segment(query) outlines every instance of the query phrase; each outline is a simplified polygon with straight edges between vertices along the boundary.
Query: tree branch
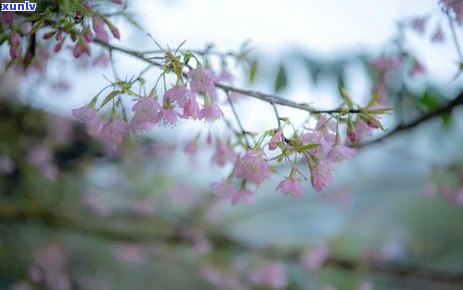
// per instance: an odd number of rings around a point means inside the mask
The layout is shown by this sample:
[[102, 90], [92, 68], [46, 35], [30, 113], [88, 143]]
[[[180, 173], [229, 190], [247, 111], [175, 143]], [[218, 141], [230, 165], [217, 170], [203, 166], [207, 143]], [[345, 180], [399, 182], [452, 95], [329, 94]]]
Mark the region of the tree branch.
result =
[[[215, 86], [227, 92], [233, 92], [248, 96], [270, 103], [293, 108], [305, 111], [313, 114], [332, 113], [351, 113], [353, 114], [360, 113], [360, 110], [356, 109], [345, 110], [337, 109], [325, 110], [315, 109], [304, 103], [299, 103], [292, 101], [286, 99], [280, 96], [242, 89], [216, 82]], [[94, 42], [110, 50], [118, 51], [125, 54], [132, 56], [138, 59], [153, 65], [160, 67], [162, 67], [162, 63], [148, 58], [144, 56], [144, 53], [103, 42], [97, 40]]]
[[463, 105], [463, 90], [456, 98], [450, 101], [445, 105], [441, 107], [422, 115], [414, 120], [410, 122], [402, 124], [397, 125], [394, 129], [390, 130], [386, 133], [380, 137], [371, 141], [368, 141], [359, 145], [359, 147], [366, 147], [383, 141], [395, 135], [413, 128], [432, 119], [436, 117], [441, 116], [446, 113], [451, 113], [455, 107], [460, 106], [458, 105]]

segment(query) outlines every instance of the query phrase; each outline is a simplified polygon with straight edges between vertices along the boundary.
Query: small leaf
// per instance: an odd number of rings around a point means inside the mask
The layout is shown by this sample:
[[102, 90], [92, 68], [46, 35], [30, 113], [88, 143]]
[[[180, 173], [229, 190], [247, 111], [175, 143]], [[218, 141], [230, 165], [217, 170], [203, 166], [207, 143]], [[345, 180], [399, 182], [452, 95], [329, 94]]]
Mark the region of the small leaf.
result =
[[438, 107], [439, 106], [439, 102], [435, 95], [431, 91], [427, 90], [426, 90], [418, 100], [419, 103], [425, 110], [430, 111]]
[[353, 103], [353, 102], [349, 94], [345, 88], [341, 85], [338, 87], [340, 96], [341, 96], [345, 103], [352, 107]]
[[441, 115], [443, 127], [446, 129], [449, 129], [452, 123], [452, 116], [451, 112], [446, 112]]
[[252, 61], [250, 68], [249, 75], [249, 79], [250, 83], [253, 83], [255, 79], [256, 76], [258, 63], [257, 60], [253, 60], [255, 61]]
[[282, 90], [287, 87], [287, 78], [284, 66], [282, 65], [280, 65], [276, 78], [275, 83], [275, 87], [274, 85], [275, 92], [278, 92]]
[[119, 90], [115, 90], [115, 91], [110, 92], [105, 98], [102, 103], [100, 107], [100, 108], [107, 104], [109, 102], [117, 96], [123, 92]]
[[379, 101], [380, 97], [380, 95], [379, 90], [375, 90], [369, 101], [367, 105], [367, 107], [372, 107]]
[[294, 147], [294, 151], [295, 150], [300, 153], [301, 152], [312, 149], [316, 148], [321, 144], [315, 143], [310, 143], [312, 144], [307, 144], [299, 146]]

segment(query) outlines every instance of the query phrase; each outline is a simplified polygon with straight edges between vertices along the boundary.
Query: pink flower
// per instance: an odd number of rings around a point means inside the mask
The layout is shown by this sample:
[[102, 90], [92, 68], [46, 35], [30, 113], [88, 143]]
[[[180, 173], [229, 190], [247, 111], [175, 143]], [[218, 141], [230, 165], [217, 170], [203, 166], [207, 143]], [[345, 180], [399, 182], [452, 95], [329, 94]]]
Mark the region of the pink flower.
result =
[[425, 67], [417, 60], [416, 59], [413, 63], [410, 73], [411, 78], [412, 77], [422, 74], [424, 74], [426, 71]]
[[411, 28], [420, 34], [423, 34], [425, 30], [426, 21], [427, 21], [426, 17], [416, 17], [411, 20], [410, 23]]
[[88, 27], [83, 30], [83, 36], [86, 42], [89, 43], [93, 41], [94, 40], [94, 36], [90, 29]]
[[172, 109], [162, 109], [159, 115], [161, 120], [166, 124], [175, 125], [175, 124], [177, 121], [177, 112], [176, 112]]
[[11, 25], [13, 23], [14, 19], [14, 13], [12, 12], [4, 11], [3, 10], [1, 14], [0, 12], [0, 21], [6, 25]]
[[21, 41], [21, 37], [17, 32], [13, 32], [10, 37], [10, 55], [12, 59], [15, 59], [19, 57], [19, 46]]
[[441, 27], [439, 26], [436, 30], [431, 37], [431, 41], [435, 43], [441, 43], [445, 41], [445, 39], [444, 34]]
[[238, 202], [245, 203], [250, 203], [251, 199], [254, 194], [254, 192], [244, 188], [244, 189], [232, 191], [230, 197], [231, 203], [232, 205], [236, 205]]
[[214, 98], [216, 97], [216, 92], [215, 83], [217, 79], [212, 71], [206, 68], [200, 67], [191, 70], [187, 73], [190, 78], [190, 89], [195, 93], [205, 93]]
[[104, 27], [104, 23], [102, 19], [98, 16], [96, 15], [92, 17], [92, 24], [96, 39], [97, 39], [103, 42], [108, 42], [109, 38], [109, 36], [106, 31]]
[[270, 150], [275, 150], [282, 141], [282, 132], [281, 130], [277, 130], [272, 136], [269, 141], [268, 144], [269, 151]]
[[304, 267], [310, 271], [318, 270], [323, 264], [328, 256], [330, 252], [328, 248], [326, 246], [322, 245], [320, 246], [315, 247], [312, 249], [304, 253], [303, 254], [301, 258], [301, 262]]
[[254, 151], [249, 151], [242, 157], [238, 161], [235, 167], [234, 172], [234, 176], [241, 177], [252, 183], [260, 183], [266, 179], [270, 176], [270, 169], [269, 165], [267, 161], [264, 157], [264, 154], [262, 150], [252, 150]]
[[183, 151], [187, 154], [192, 156], [196, 154], [198, 149], [198, 141], [195, 137], [195, 139], [191, 141], [186, 144]]
[[189, 99], [195, 95], [196, 94], [184, 86], [174, 86], [166, 91], [164, 94], [164, 98], [169, 101], [176, 101], [179, 105], [184, 106], [181, 104], [183, 104]]
[[126, 122], [121, 119], [116, 119], [109, 122], [102, 128], [101, 133], [100, 139], [105, 147], [109, 153], [113, 154], [119, 152], [123, 140], [123, 136], [127, 131], [127, 126]]
[[132, 108], [135, 114], [131, 121], [130, 126], [131, 130], [135, 132], [143, 131], [148, 129], [159, 121], [160, 116], [159, 115], [160, 111], [160, 107], [158, 103], [154, 98], [150, 97], [145, 97], [139, 99]]
[[303, 188], [301, 184], [296, 179], [292, 178], [286, 178], [280, 182], [276, 188], [276, 190], [284, 194], [293, 194], [298, 197], [301, 197], [303, 193]]
[[317, 192], [321, 192], [323, 190], [327, 183], [328, 183], [332, 180], [332, 176], [331, 172], [333, 171], [332, 165], [329, 162], [322, 160], [313, 168], [311, 170], [311, 182], [313, 187]]
[[[307, 150], [310, 153], [315, 155], [319, 158], [325, 158], [326, 155], [330, 148], [332, 143], [334, 143], [335, 140], [335, 136], [330, 134], [330, 133], [325, 132], [325, 133], [320, 132], [320, 131], [311, 130], [308, 132], [303, 134], [300, 138], [304, 145], [305, 144], [318, 144], [318, 146], [314, 148]], [[325, 136], [329, 138], [329, 140], [326, 139]]]
[[356, 143], [365, 136], [369, 136], [372, 135], [373, 129], [360, 119], [357, 119], [354, 124], [354, 131], [349, 133], [349, 140], [351, 144], [352, 144]]
[[207, 121], [213, 121], [223, 117], [223, 113], [221, 109], [215, 104], [208, 104], [204, 106], [199, 113], [200, 118], [204, 119]]
[[329, 151], [328, 156], [329, 160], [335, 162], [340, 162], [353, 157], [355, 154], [355, 149], [347, 147], [347, 146], [341, 144], [337, 144]]
[[186, 118], [198, 119], [200, 117], [201, 113], [198, 102], [196, 100], [196, 96], [193, 97], [188, 99], [185, 103], [183, 107], [183, 117]]
[[92, 136], [97, 136], [100, 132], [103, 127], [104, 124], [99, 115], [95, 109], [87, 105], [84, 106], [76, 109], [72, 109], [72, 115], [76, 118], [83, 122], [87, 124], [87, 129]]
[[85, 53], [86, 54], [89, 56], [91, 56], [91, 52], [89, 47], [88, 45], [83, 38], [81, 39], [79, 39], [75, 45], [72, 51], [72, 53], [75, 58], [79, 58], [81, 55]]
[[386, 72], [392, 70], [398, 69], [401, 66], [402, 62], [401, 58], [398, 56], [392, 56], [388, 57], [381, 57], [376, 59], [372, 62], [372, 66], [376, 69], [382, 72]]
[[272, 262], [274, 263], [269, 263], [262, 265], [253, 271], [249, 275], [249, 279], [252, 284], [264, 286], [273, 289], [281, 289], [285, 288], [287, 284], [287, 280], [283, 265], [277, 262]]
[[215, 194], [218, 196], [225, 197], [229, 197], [233, 195], [236, 190], [233, 186], [231, 182], [228, 180], [220, 180], [222, 181], [215, 182], [211, 184], [212, 189], [214, 194]]
[[111, 34], [112, 32], [113, 37], [119, 40], [120, 40], [121, 37], [119, 29], [115, 26], [114, 25], [110, 25], [109, 27]]
[[216, 146], [216, 149], [211, 160], [215, 163], [220, 166], [224, 166], [228, 161], [234, 162], [236, 158], [236, 155], [230, 147], [229, 144], [219, 141]]

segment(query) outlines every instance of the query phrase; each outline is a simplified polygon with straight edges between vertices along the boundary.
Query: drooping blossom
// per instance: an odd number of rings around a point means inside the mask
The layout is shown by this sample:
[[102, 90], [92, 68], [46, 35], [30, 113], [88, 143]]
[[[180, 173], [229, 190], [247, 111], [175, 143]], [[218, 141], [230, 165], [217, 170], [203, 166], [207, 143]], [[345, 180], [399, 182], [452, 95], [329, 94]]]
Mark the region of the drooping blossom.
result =
[[359, 119], [357, 119], [354, 124], [353, 130], [348, 133], [348, 137], [350, 144], [354, 144], [360, 141], [363, 137], [367, 136], [371, 136], [373, 132], [373, 128], [369, 126], [363, 121]]
[[191, 97], [192, 98], [187, 99], [183, 107], [183, 115], [182, 117], [186, 118], [190, 118], [195, 120], [200, 118], [201, 114], [200, 108], [195, 96]]
[[13, 23], [14, 19], [14, 13], [9, 11], [2, 11], [2, 13], [0, 13], [0, 22], [1, 22], [6, 25], [11, 25]]
[[335, 137], [334, 135], [329, 137], [330, 140], [326, 140], [325, 136], [329, 136], [328, 133], [324, 134], [322, 132], [314, 130], [309, 130], [309, 131], [303, 134], [300, 138], [300, 139], [303, 143], [304, 144], [317, 144], [318, 146], [314, 148], [308, 149], [308, 153], [309, 152], [314, 155], [318, 158], [324, 159], [327, 153], [330, 149], [335, 140], [334, 141]]
[[160, 115], [160, 120], [165, 124], [171, 125], [172, 126], [176, 124], [178, 117], [178, 115], [176, 111], [172, 109], [162, 109], [160, 112], [159, 117]]
[[431, 41], [435, 43], [441, 43], [445, 41], [445, 37], [442, 28], [439, 26], [432, 35], [431, 37]]
[[323, 264], [328, 256], [330, 252], [328, 248], [324, 245], [320, 245], [315, 247], [310, 250], [303, 253], [301, 257], [301, 265], [310, 271], [314, 271], [320, 269], [320, 268]]
[[100, 16], [96, 15], [92, 17], [92, 26], [95, 33], [95, 38], [103, 42], [108, 42], [109, 40], [109, 36], [105, 29], [104, 25], [104, 21], [102, 20]]
[[332, 178], [332, 173], [333, 169], [332, 164], [328, 162], [325, 160], [320, 160], [311, 170], [311, 183], [313, 187], [317, 192], [321, 192], [328, 183], [331, 182]]
[[273, 289], [282, 289], [286, 287], [287, 283], [287, 279], [286, 275], [285, 270], [282, 264], [278, 262], [274, 262], [270, 263], [267, 263], [260, 266], [253, 271], [249, 273], [249, 279], [252, 284], [257, 285], [264, 286]]
[[303, 193], [303, 187], [298, 180], [288, 177], [281, 181], [276, 188], [276, 190], [284, 194], [293, 194], [298, 197], [301, 197]]
[[234, 193], [236, 190], [233, 186], [230, 180], [225, 179], [220, 181], [212, 183], [211, 186], [214, 194], [221, 197], [229, 197], [234, 194]]
[[198, 139], [196, 138], [186, 144], [183, 150], [185, 153], [191, 156], [195, 155], [197, 153], [198, 149]]
[[334, 162], [339, 162], [352, 158], [355, 154], [355, 149], [346, 146], [342, 144], [337, 144], [329, 151], [328, 156], [329, 159]]
[[90, 134], [94, 136], [98, 136], [100, 132], [103, 127], [104, 123], [100, 117], [97, 111], [92, 107], [88, 105], [86, 105], [79, 108], [75, 109], [72, 110], [72, 115], [77, 119], [83, 122], [87, 125], [87, 129]]
[[422, 63], [417, 60], [415, 60], [412, 65], [410, 72], [410, 76], [413, 77], [418, 76], [416, 75], [424, 74], [426, 71], [426, 69]]
[[181, 106], [183, 107], [183, 105], [188, 99], [192, 98], [195, 94], [185, 86], [173, 86], [173, 87], [167, 90], [164, 94], [164, 99], [165, 99], [172, 102], [176, 102]]
[[401, 57], [395, 55], [393, 56], [385, 57], [381, 57], [376, 59], [372, 61], [372, 66], [377, 70], [384, 73], [393, 70], [397, 69], [401, 66], [402, 62], [402, 61]]
[[414, 17], [410, 22], [410, 27], [415, 31], [420, 34], [423, 34], [425, 31], [427, 18], [425, 17]]
[[216, 104], [212, 103], [211, 104], [207, 104], [200, 110], [199, 114], [200, 118], [201, 118], [207, 121], [214, 121], [223, 117], [223, 113], [221, 109]]
[[212, 157], [212, 161], [219, 166], [223, 166], [228, 162], [234, 162], [236, 158], [236, 155], [228, 143], [220, 141], [218, 141], [213, 155]]
[[238, 160], [234, 170], [234, 176], [241, 177], [250, 182], [259, 184], [270, 176], [270, 167], [267, 161], [264, 156], [264, 152], [261, 150], [249, 150]]
[[135, 132], [146, 130], [150, 128], [159, 121], [160, 116], [159, 115], [160, 111], [160, 107], [158, 103], [155, 98], [149, 97], [145, 97], [139, 99], [132, 108], [135, 113], [130, 123], [130, 129]]
[[243, 203], [248, 204], [251, 202], [252, 198], [252, 196], [256, 193], [245, 188], [242, 188], [244, 189], [232, 191], [230, 195], [231, 204], [234, 205], [235, 205], [238, 203]]
[[21, 40], [21, 36], [16, 32], [13, 32], [10, 37], [10, 55], [12, 59], [15, 59], [19, 57], [19, 48]]
[[109, 153], [114, 154], [119, 152], [122, 144], [124, 134], [127, 132], [128, 127], [125, 121], [121, 119], [116, 119], [111, 121], [104, 125], [101, 131], [100, 139], [105, 147]]
[[215, 98], [217, 93], [215, 87], [215, 83], [217, 79], [213, 72], [207, 68], [199, 67], [188, 72], [188, 76], [190, 79], [190, 89], [195, 93], [207, 93], [210, 97]]
[[269, 141], [268, 144], [269, 151], [270, 150], [275, 150], [282, 141], [282, 130], [277, 130], [272, 136]]

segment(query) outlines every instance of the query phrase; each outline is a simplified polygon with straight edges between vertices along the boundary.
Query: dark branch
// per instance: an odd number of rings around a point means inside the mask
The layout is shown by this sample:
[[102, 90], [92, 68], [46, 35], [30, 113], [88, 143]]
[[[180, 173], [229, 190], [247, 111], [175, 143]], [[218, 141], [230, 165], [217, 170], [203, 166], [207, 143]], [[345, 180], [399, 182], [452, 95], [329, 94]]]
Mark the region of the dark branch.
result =
[[444, 114], [452, 112], [454, 108], [460, 105], [463, 105], [463, 90], [457, 97], [443, 106], [427, 113], [421, 116], [410, 122], [404, 124], [400, 124], [380, 137], [371, 141], [369, 141], [359, 145], [359, 147], [366, 147], [383, 141], [391, 137], [400, 133], [411, 129], [436, 117], [441, 116]]

